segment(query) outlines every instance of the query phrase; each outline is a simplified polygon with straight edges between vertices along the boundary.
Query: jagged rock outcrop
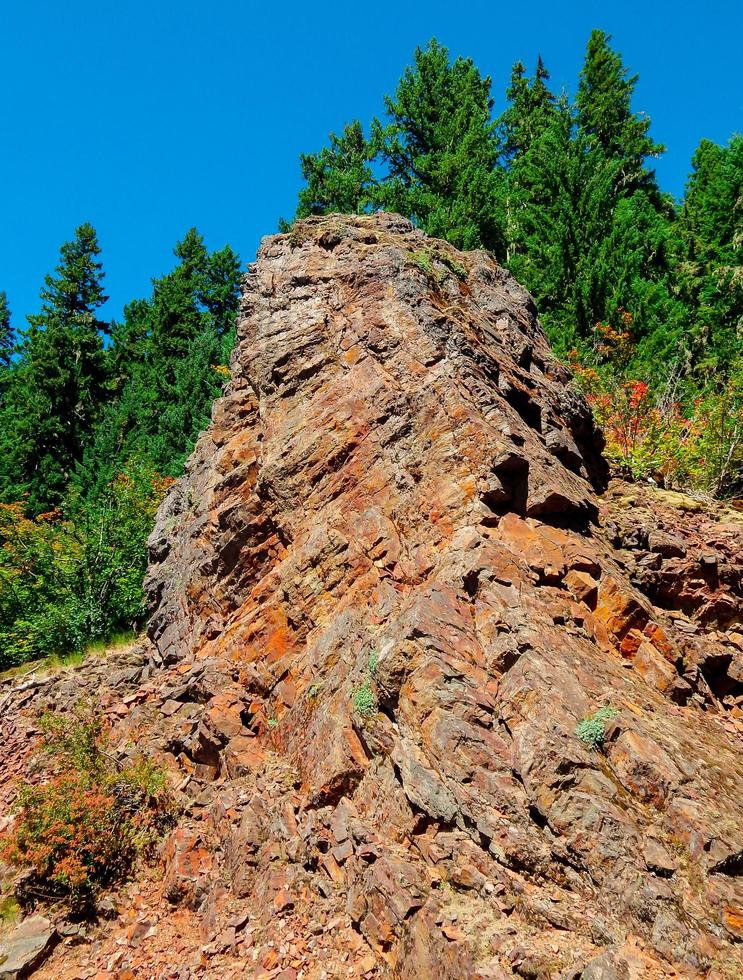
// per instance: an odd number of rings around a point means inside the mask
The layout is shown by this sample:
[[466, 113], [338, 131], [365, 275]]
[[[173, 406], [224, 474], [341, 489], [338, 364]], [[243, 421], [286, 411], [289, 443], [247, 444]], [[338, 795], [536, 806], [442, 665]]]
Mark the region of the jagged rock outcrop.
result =
[[[246, 280], [231, 380], [181, 479], [162, 506], [150, 544], [151, 650], [141, 652], [138, 673], [102, 695], [123, 747], [135, 738], [170, 766], [187, 812], [167, 843], [159, 912], [121, 921], [106, 954], [148, 976], [274, 977], [601, 978], [736, 976], [743, 967], [743, 519], [734, 511], [643, 487], [607, 482], [600, 441], [585, 403], [549, 350], [530, 296], [484, 253], [459, 253], [391, 215], [312, 218], [265, 242]], [[603, 707], [594, 747], [577, 737], [576, 726]], [[179, 968], [164, 970], [169, 943]], [[35, 700], [54, 698], [53, 684]]]
[[[497, 975], [510, 966], [523, 975], [550, 974], [545, 965], [524, 967], [508, 946], [513, 910], [551, 935], [548, 946], [532, 955], [566, 967], [591, 958], [601, 944], [621, 946], [632, 934], [650, 954], [693, 972], [742, 937], [743, 808], [741, 758], [697, 708], [676, 707], [707, 694], [686, 670], [685, 642], [648, 600], [674, 594], [652, 561], [628, 576], [596, 521], [604, 471], [590, 412], [549, 350], [529, 296], [484, 253], [462, 254], [426, 238], [399, 217], [312, 219], [265, 244], [247, 280], [231, 382], [179, 485], [162, 510], [152, 545], [153, 638], [164, 660], [225, 658], [235, 664], [236, 682], [220, 704], [223, 745], [205, 763], [221, 774], [254, 776], [272, 752], [290, 761], [298, 773], [295, 843], [300, 868], [328, 863], [332, 885], [345, 891], [350, 916], [377, 956], [401, 976]], [[263, 800], [228, 831], [227, 866], [246, 894], [265, 889], [265, 849], [275, 846], [271, 810], [281, 802]], [[604, 753], [588, 749], [573, 734], [577, 723], [604, 704], [617, 709]], [[721, 627], [740, 620], [740, 579], [731, 574]], [[651, 553], [674, 558], [674, 545], [650, 542]], [[246, 843], [253, 849], [250, 874], [244, 870]], [[725, 655], [739, 659], [734, 637]]]

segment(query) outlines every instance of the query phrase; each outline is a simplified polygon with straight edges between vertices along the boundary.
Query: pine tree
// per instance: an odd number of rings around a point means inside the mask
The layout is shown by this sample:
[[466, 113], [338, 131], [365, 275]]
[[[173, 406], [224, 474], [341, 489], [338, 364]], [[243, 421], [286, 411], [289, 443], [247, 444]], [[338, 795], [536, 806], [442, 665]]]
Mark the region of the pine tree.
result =
[[513, 66], [510, 84], [506, 94], [508, 105], [498, 121], [498, 129], [500, 136], [502, 157], [506, 166], [510, 166], [520, 156], [527, 152], [535, 140], [540, 137], [548, 126], [554, 122], [558, 108], [557, 101], [548, 86], [550, 75], [540, 55], [538, 59], [535, 75], [532, 79], [526, 77], [524, 63], [518, 62]]
[[331, 133], [329, 137], [329, 145], [316, 154], [301, 154], [302, 175], [307, 184], [300, 191], [296, 217], [301, 218], [314, 214], [339, 213], [362, 213], [368, 210], [372, 201], [375, 182], [370, 165], [373, 158], [373, 149], [366, 139], [360, 121], [355, 121], [345, 126], [341, 137]]
[[664, 150], [663, 146], [654, 142], [649, 135], [651, 122], [648, 117], [633, 112], [631, 102], [638, 79], [637, 74], [629, 77], [620, 55], [610, 47], [611, 36], [600, 30], [593, 30], [589, 38], [584, 64], [581, 71], [576, 101], [578, 126], [581, 132], [596, 142], [608, 159], [618, 161], [617, 185], [622, 194], [630, 195], [639, 188], [652, 191], [656, 190], [655, 175], [645, 165], [647, 158], [659, 156]]
[[526, 208], [538, 203], [540, 178], [535, 167], [536, 160], [543, 157], [542, 150], [537, 151], [534, 159], [529, 159], [533, 147], [539, 144], [550, 127], [556, 127], [555, 134], [568, 122], [566, 134], [569, 139], [572, 124], [565, 115], [564, 99], [559, 105], [547, 86], [550, 77], [540, 55], [534, 79], [526, 78], [524, 65], [519, 61], [513, 66], [510, 84], [506, 94], [508, 105], [496, 124], [501, 146], [501, 161], [506, 170], [506, 177], [499, 184], [505, 241], [505, 261], [510, 264], [526, 247], [526, 237], [534, 234], [523, 225], [533, 220], [533, 214], [527, 215]]
[[565, 352], [575, 343], [577, 337], [587, 335], [604, 304], [604, 291], [594, 252], [611, 227], [613, 204], [613, 168], [600, 151], [591, 153], [584, 136], [575, 137], [572, 110], [563, 100], [544, 129], [512, 164], [508, 180], [511, 210], [518, 217], [511, 223], [516, 235], [509, 265], [512, 271], [534, 294], [544, 323], [559, 350]]
[[208, 417], [210, 408], [226, 377], [226, 363], [233, 345], [241, 275], [239, 258], [229, 246], [210, 254], [196, 229], [190, 229], [173, 250], [178, 261], [174, 269], [153, 282], [153, 296], [126, 305], [123, 323], [114, 325], [110, 357], [118, 394], [98, 430], [96, 441], [85, 459], [85, 474], [80, 481], [103, 488], [133, 455], [150, 460], [162, 473], [177, 475]]
[[434, 40], [425, 49], [416, 49], [413, 65], [406, 69], [393, 97], [385, 97], [385, 104], [389, 123], [385, 126], [375, 119], [372, 140], [387, 170], [376, 194], [377, 202], [382, 206], [410, 217], [430, 235], [445, 238], [461, 249], [484, 247], [502, 252], [502, 231], [498, 211], [498, 172], [496, 168], [499, 149], [494, 123], [491, 119], [490, 78], [481, 76], [471, 59], [458, 58], [451, 63], [447, 49]]
[[11, 313], [8, 304], [7, 295], [4, 291], [0, 291], [0, 371], [9, 369], [15, 344], [14, 338], [14, 334], [11, 322]]
[[41, 292], [41, 312], [29, 318], [29, 327], [22, 337], [21, 362], [14, 372], [6, 400], [9, 416], [5, 439], [14, 449], [0, 466], [0, 493], [5, 499], [19, 490], [28, 490], [31, 510], [37, 510], [58, 504], [91, 436], [108, 393], [108, 373], [103, 337], [109, 326], [98, 318], [98, 311], [107, 299], [103, 290], [103, 274], [97, 237], [93, 227], [86, 223], [77, 229], [73, 240], [63, 245], [55, 273], [47, 276]]
[[692, 325], [690, 338], [699, 372], [706, 377], [728, 375], [740, 361], [743, 344], [743, 136], [735, 135], [725, 147], [703, 139], [695, 153], [677, 228], [680, 244], [677, 272], [678, 289], [688, 308]]

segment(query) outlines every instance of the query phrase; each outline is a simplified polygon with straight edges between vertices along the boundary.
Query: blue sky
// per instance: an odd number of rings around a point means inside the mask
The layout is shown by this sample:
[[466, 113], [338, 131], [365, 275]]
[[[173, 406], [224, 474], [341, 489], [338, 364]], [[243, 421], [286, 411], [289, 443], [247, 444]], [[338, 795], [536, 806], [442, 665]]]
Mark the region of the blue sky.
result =
[[435, 36], [455, 54], [470, 56], [491, 79], [498, 112], [513, 62], [521, 58], [531, 70], [540, 51], [557, 88], [574, 89], [588, 33], [594, 26], [609, 31], [629, 67], [640, 74], [635, 107], [651, 114], [653, 136], [669, 148], [657, 167], [663, 189], [681, 195], [693, 150], [703, 136], [722, 143], [743, 126], [743, 78], [740, 47], [743, 34], [742, 0], [588, 2], [493, 0], [352, 3], [318, 0], [314, 3], [180, 0], [0, 0], [0, 214], [0, 288], [7, 290], [16, 327], [38, 306], [38, 286], [56, 262], [59, 246], [83, 220], [94, 223], [101, 241], [110, 300], [105, 313], [118, 317], [126, 300], [149, 293], [150, 280], [172, 266], [172, 247], [192, 224], [199, 228], [211, 248], [230, 242], [246, 262], [252, 259], [261, 236], [274, 232], [279, 215], [291, 216], [300, 181], [298, 153], [320, 148], [328, 131], [357, 116], [365, 121], [382, 110], [382, 94], [392, 91], [415, 46]]

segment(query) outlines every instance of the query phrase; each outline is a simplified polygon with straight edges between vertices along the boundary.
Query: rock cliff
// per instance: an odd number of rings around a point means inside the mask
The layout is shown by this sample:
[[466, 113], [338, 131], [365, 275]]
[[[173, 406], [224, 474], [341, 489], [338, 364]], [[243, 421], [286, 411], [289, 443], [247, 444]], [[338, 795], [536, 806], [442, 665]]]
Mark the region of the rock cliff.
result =
[[[617, 978], [689, 976], [732, 978], [743, 972], [743, 522], [735, 510], [607, 479], [599, 437], [586, 404], [550, 351], [529, 295], [485, 253], [461, 253], [420, 233], [398, 216], [311, 218], [264, 242], [246, 280], [231, 379], [181, 479], [162, 506], [150, 544], [151, 643], [125, 662], [123, 674], [94, 682], [124, 744], [134, 734], [171, 768], [186, 814], [166, 844], [164, 881], [126, 901], [159, 909], [138, 932], [127, 912], [88, 963], [107, 952], [135, 976], [485, 978]], [[69, 680], [50, 679], [34, 695], [35, 703], [55, 703]], [[58, 978], [74, 952], [58, 945], [48, 969]], [[10, 721], [4, 749], [24, 734]]]

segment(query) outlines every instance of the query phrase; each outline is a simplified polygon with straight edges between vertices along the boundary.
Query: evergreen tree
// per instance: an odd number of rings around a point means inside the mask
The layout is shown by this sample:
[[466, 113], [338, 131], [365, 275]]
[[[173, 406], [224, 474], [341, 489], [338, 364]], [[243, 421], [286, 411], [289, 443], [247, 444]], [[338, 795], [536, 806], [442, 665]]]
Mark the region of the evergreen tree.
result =
[[[500, 182], [501, 205], [505, 242], [505, 260], [510, 265], [527, 247], [527, 237], [534, 243], [535, 229], [527, 227], [533, 224], [540, 194], [547, 189], [539, 186], [542, 182], [537, 161], [544, 159], [542, 141], [547, 131], [554, 127], [554, 134], [563, 133], [569, 140], [572, 124], [563, 101], [558, 105], [547, 85], [549, 74], [540, 56], [534, 78], [526, 78], [524, 65], [520, 61], [513, 66], [510, 85], [506, 93], [508, 104], [497, 125], [501, 147], [501, 159], [506, 171], [506, 178]], [[542, 147], [533, 154], [532, 150], [538, 143]]]
[[605, 306], [606, 283], [595, 251], [609, 232], [612, 222], [614, 169], [600, 151], [592, 153], [584, 136], [574, 137], [573, 115], [569, 106], [563, 101], [544, 130], [512, 164], [508, 181], [511, 211], [518, 217], [510, 223], [515, 235], [510, 262], [511, 271], [533, 292], [545, 325], [559, 350], [565, 353], [580, 335], [586, 337]]
[[387, 169], [376, 196], [382, 206], [410, 217], [430, 235], [447, 239], [459, 248], [486, 247], [498, 252], [502, 251], [502, 233], [498, 204], [498, 172], [496, 168], [499, 149], [494, 123], [491, 118], [490, 78], [481, 76], [471, 59], [458, 58], [451, 63], [446, 49], [433, 39], [426, 48], [415, 50], [414, 65], [406, 69], [393, 97], [385, 97], [385, 104], [389, 123], [385, 126], [375, 120], [373, 127], [373, 141]]
[[593, 30], [589, 38], [584, 64], [581, 71], [576, 101], [578, 126], [581, 132], [595, 141], [607, 158], [619, 162], [616, 179], [619, 190], [628, 196], [639, 188], [656, 190], [654, 173], [645, 168], [646, 158], [659, 156], [664, 150], [663, 146], [654, 142], [649, 135], [650, 119], [632, 111], [631, 103], [638, 76], [629, 76], [620, 55], [610, 47], [611, 36], [600, 30]]
[[86, 223], [77, 229], [73, 240], [64, 244], [55, 274], [48, 275], [41, 291], [41, 312], [29, 318], [29, 327], [22, 337], [20, 366], [13, 374], [4, 407], [7, 411], [4, 441], [9, 456], [0, 463], [0, 493], [5, 500], [27, 490], [31, 508], [38, 511], [59, 502], [100, 416], [108, 391], [108, 370], [102, 337], [109, 327], [96, 314], [107, 298], [103, 290], [103, 274], [97, 237], [93, 227]]
[[743, 136], [735, 135], [724, 148], [707, 140], [702, 141], [695, 154], [677, 229], [680, 242], [680, 252], [677, 270], [678, 289], [688, 308], [692, 325], [690, 341], [702, 376], [727, 375], [740, 357], [743, 344]]
[[316, 154], [302, 154], [300, 158], [303, 178], [306, 182], [299, 195], [297, 217], [302, 218], [312, 214], [339, 213], [362, 213], [370, 208], [375, 182], [370, 165], [374, 151], [366, 139], [360, 122], [355, 121], [345, 126], [341, 137], [331, 133], [329, 137], [330, 145]]
[[14, 334], [11, 322], [11, 314], [7, 300], [7, 295], [4, 291], [0, 291], [0, 371], [9, 369], [15, 344], [14, 338]]
[[210, 254], [196, 229], [190, 229], [174, 251], [178, 262], [171, 272], [154, 281], [151, 299], [132, 302], [125, 307], [123, 323], [114, 325], [113, 341], [109, 355], [119, 395], [109, 407], [81, 471], [80, 482], [103, 488], [133, 455], [150, 460], [163, 474], [178, 474], [199, 433], [208, 421], [211, 404], [228, 374], [225, 366], [234, 342], [234, 325], [238, 304], [241, 273], [239, 259], [229, 246]]
[[555, 120], [558, 109], [557, 101], [548, 86], [550, 75], [540, 55], [539, 57], [534, 78], [530, 79], [526, 77], [524, 64], [518, 61], [512, 69], [511, 80], [506, 95], [508, 106], [498, 121], [498, 126], [504, 163], [508, 166], [529, 150], [532, 145]]

